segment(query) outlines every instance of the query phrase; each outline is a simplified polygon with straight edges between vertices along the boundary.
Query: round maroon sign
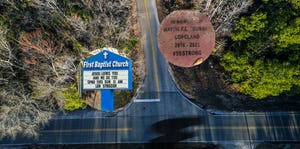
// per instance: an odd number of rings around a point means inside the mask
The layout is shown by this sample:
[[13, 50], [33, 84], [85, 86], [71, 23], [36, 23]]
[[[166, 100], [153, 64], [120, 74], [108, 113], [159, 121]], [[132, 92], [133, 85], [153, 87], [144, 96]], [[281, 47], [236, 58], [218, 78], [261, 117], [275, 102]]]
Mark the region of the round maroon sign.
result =
[[175, 11], [168, 15], [162, 22], [159, 28], [158, 35], [158, 39], [159, 47], [161, 52], [168, 61], [173, 64], [182, 67], [190, 67], [195, 66], [200, 64], [209, 57], [215, 44], [215, 33], [212, 25], [210, 21], [207, 16], [197, 11], [182, 10], [180, 11]]

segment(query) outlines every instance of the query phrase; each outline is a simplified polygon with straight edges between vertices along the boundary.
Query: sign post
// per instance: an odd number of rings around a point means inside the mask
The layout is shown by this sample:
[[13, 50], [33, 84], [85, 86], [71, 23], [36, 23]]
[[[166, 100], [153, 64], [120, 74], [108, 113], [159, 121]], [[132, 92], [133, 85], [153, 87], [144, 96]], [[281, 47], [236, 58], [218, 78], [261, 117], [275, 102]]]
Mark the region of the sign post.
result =
[[132, 60], [117, 54], [108, 50], [103, 50], [103, 51], [83, 61], [83, 74], [82, 72], [83, 77], [82, 86], [83, 90], [101, 90], [101, 97], [102, 101], [100, 106], [102, 110], [107, 111], [112, 111], [114, 108], [114, 94], [113, 90], [128, 90], [132, 89]]
[[103, 111], [110, 111], [114, 110], [114, 91], [111, 89], [104, 89], [102, 90], [101, 91], [101, 96], [103, 97], [102, 99], [101, 106]]

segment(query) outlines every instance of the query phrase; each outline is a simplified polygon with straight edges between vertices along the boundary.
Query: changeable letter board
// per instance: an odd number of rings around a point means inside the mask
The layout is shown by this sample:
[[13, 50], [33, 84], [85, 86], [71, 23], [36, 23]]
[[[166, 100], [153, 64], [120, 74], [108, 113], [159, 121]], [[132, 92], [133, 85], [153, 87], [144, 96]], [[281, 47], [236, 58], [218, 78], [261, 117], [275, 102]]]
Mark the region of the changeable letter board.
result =
[[127, 58], [106, 50], [104, 50], [96, 55], [91, 57], [87, 59], [83, 62], [83, 90], [90, 90], [111, 89], [132, 89], [132, 62], [129, 58], [128, 60]]

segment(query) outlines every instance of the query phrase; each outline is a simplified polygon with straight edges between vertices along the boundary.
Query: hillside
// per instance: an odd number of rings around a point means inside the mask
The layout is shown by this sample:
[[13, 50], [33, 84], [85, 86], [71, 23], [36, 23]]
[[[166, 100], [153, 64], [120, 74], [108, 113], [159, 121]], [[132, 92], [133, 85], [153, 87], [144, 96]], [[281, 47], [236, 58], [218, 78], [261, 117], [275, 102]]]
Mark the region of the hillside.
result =
[[[143, 61], [138, 48], [139, 40], [139, 35], [135, 12], [135, 1], [131, 0], [99, 1], [73, 0], [2, 0], [0, 3], [0, 110], [0, 139], [6, 136], [14, 138], [18, 133], [30, 137], [37, 137], [37, 130], [46, 124], [53, 114], [60, 111], [73, 110], [86, 107], [84, 100], [80, 99], [77, 90], [77, 79], [76, 74], [79, 63], [88, 56], [89, 52], [96, 49], [106, 47], [111, 47], [119, 49], [119, 52], [134, 60], [133, 66], [135, 87], [138, 82], [143, 78], [141, 69]], [[116, 108], [128, 103], [135, 91], [118, 91], [115, 96], [120, 98]]]

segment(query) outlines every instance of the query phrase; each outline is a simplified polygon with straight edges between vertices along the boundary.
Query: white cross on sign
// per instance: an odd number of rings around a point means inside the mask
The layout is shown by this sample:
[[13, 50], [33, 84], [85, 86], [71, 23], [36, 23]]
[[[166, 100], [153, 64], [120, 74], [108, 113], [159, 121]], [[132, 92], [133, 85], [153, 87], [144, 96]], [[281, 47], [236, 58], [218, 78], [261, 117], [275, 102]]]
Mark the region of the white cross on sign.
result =
[[107, 59], [108, 54], [109, 53], [105, 52], [102, 54], [104, 55], [104, 59]]

